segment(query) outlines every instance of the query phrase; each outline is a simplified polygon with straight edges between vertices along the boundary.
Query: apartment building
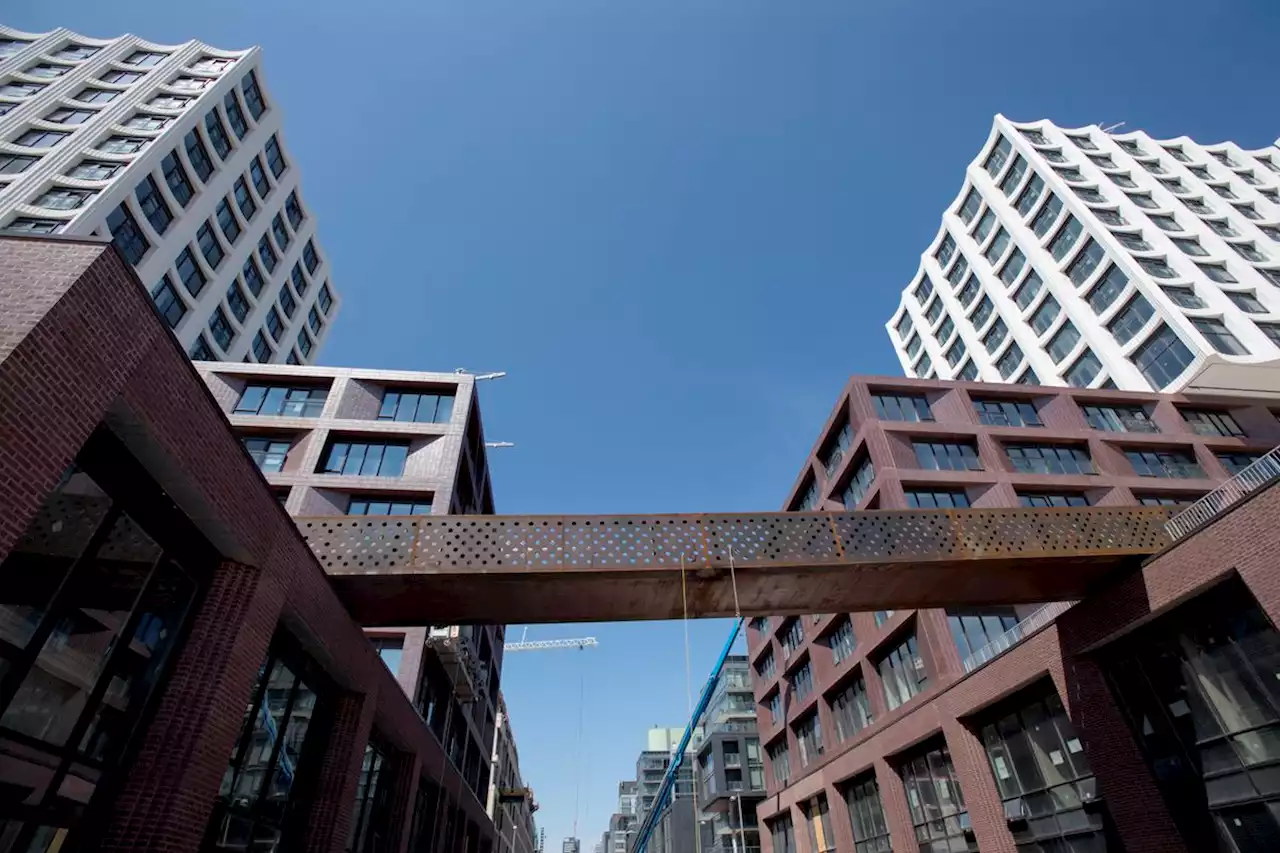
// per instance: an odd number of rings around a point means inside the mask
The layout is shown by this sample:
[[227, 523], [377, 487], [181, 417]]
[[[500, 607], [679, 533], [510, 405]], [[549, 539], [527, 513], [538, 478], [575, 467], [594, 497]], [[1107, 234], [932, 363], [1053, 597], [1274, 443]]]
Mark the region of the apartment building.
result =
[[[197, 362], [196, 367], [233, 429], [284, 508], [297, 518], [333, 516], [362, 517], [437, 514], [493, 514], [493, 500], [474, 378], [465, 374], [351, 369], [304, 366]], [[457, 625], [366, 629], [366, 634], [479, 800], [489, 801], [492, 757], [498, 725], [504, 626]]]
[[533, 815], [537, 808], [532, 792], [524, 783], [520, 770], [518, 751], [504, 698], [499, 691], [498, 700], [498, 717], [491, 761], [488, 813], [493, 822], [496, 839], [494, 853], [534, 853], [537, 843], [536, 831]]
[[316, 232], [316, 217], [303, 198], [298, 169], [285, 144], [281, 108], [266, 89], [261, 49], [224, 50], [196, 41], [164, 46], [129, 35], [113, 39], [90, 38], [62, 28], [46, 33], [27, 33], [0, 26], [0, 230], [18, 233], [109, 236], [149, 288], [158, 311], [193, 359], [303, 364], [315, 361], [341, 303]]
[[756, 719], [756, 708], [748, 660], [746, 655], [729, 655], [710, 699], [703, 720], [704, 736], [696, 751], [698, 805], [700, 810], [699, 828], [702, 838], [700, 849], [706, 853], [759, 853], [760, 843], [756, 807], [765, 795], [763, 760]]
[[607, 834], [606, 853], [628, 853], [634, 840], [638, 824], [637, 811], [638, 783], [634, 780], [619, 781], [616, 811], [611, 815]]
[[1249, 150], [1230, 142], [1203, 145], [1186, 137], [1159, 140], [1143, 132], [1109, 132], [1097, 126], [1067, 129], [1044, 120], [1019, 124], [997, 114], [988, 140], [966, 171], [963, 183], [886, 328], [906, 375], [914, 377], [1131, 390], [1178, 391], [1208, 369], [1238, 381], [1238, 369], [1280, 359], [1280, 147]]
[[[1222, 589], [1195, 606], [1191, 622], [1175, 616], [1084, 663], [1083, 650], [1141, 624], [1143, 583], [1188, 587], [1157, 572], [1124, 593], [1134, 599], [1118, 610], [1103, 595], [1095, 608], [1061, 601], [1010, 607], [777, 616], [751, 619], [747, 632], [769, 794], [757, 810], [766, 827], [763, 848], [774, 853], [911, 850], [1216, 850], [1213, 834], [1259, 832], [1272, 845], [1280, 843], [1280, 825], [1266, 816], [1280, 805], [1272, 789], [1230, 777], [1240, 788], [1224, 793], [1192, 771], [1200, 762], [1179, 710], [1143, 721], [1141, 704], [1175, 689], [1166, 683], [1139, 690], [1141, 667], [1155, 667], [1156, 648], [1178, 659], [1190, 648], [1166, 645], [1201, 619], [1219, 632], [1231, 617], [1256, 626], [1258, 587]], [[1178, 505], [1194, 502], [1280, 444], [1280, 400], [857, 376], [848, 383], [801, 472], [784, 508], [812, 510]], [[1252, 701], [1210, 696], [1182, 686], [1187, 702], [1214, 705], [1220, 731], [1235, 732], [1280, 713], [1274, 694], [1255, 712]], [[1249, 627], [1253, 652], [1268, 673], [1280, 634]], [[1070, 694], [1063, 676], [1101, 665], [1086, 694]], [[1142, 822], [1156, 812], [1179, 823], [1184, 841]], [[1195, 762], [1160, 780], [1161, 769], [1186, 747]], [[1120, 679], [1116, 695], [1132, 725], [1123, 724], [1106, 688]], [[1204, 575], [1222, 581], [1229, 567], [1209, 559]], [[1146, 790], [1150, 803], [1132, 803], [1129, 791]], [[1145, 755], [1118, 771], [1119, 756], [1137, 756]], [[1099, 724], [1092, 708], [1115, 714]], [[1106, 735], [1084, 731], [1089, 724], [1104, 725]], [[1153, 777], [1164, 784], [1165, 812]], [[1222, 851], [1271, 849], [1246, 845]], [[1250, 828], [1236, 831], [1237, 816]]]

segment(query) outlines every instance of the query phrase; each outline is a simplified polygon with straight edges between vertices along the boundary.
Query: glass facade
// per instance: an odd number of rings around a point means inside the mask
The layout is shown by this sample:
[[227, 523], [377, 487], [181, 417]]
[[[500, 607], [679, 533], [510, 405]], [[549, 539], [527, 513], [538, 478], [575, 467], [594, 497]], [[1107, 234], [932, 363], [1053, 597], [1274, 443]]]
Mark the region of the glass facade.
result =
[[971, 834], [969, 818], [956, 772], [946, 746], [940, 744], [917, 754], [903, 763], [901, 773], [907, 796], [911, 818], [915, 831], [920, 853], [962, 853], [979, 849]]
[[892, 853], [890, 835], [884, 815], [878, 783], [872, 773], [855, 779], [846, 786], [843, 792], [855, 842], [854, 853]]

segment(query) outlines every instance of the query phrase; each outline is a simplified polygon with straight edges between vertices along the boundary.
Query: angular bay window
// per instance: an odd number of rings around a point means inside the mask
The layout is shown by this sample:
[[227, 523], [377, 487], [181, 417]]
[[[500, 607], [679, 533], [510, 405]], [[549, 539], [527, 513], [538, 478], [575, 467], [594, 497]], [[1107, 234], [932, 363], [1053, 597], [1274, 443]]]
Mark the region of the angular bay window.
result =
[[971, 830], [969, 817], [957, 775], [946, 745], [941, 742], [916, 754], [902, 764], [901, 772], [920, 853], [933, 853], [937, 851], [977, 851], [978, 847]]
[[1158, 330], [1133, 352], [1131, 359], [1156, 390], [1167, 386], [1185, 371], [1195, 359], [1191, 351], [1181, 339], [1169, 326], [1161, 324]]
[[918, 649], [916, 635], [913, 631], [901, 644], [891, 650], [880, 659], [876, 665], [878, 673], [882, 682], [889, 710], [896, 709], [923, 690], [927, 680], [924, 664]]
[[[789, 782], [791, 774], [788, 743], [785, 737], [776, 742], [768, 745], [766, 749], [773, 779], [778, 787], [785, 787]], [[784, 851], [788, 850], [794, 853], [794, 841], [792, 840], [789, 846], [779, 847], [778, 824], [774, 822], [774, 851]], [[788, 818], [787, 823], [787, 835], [790, 836], [790, 822]], [[773, 718], [776, 723], [779, 719], [776, 714]]]
[[852, 737], [872, 723], [873, 718], [865, 681], [860, 674], [830, 699], [830, 704], [838, 741], [842, 742]]
[[801, 767], [806, 767], [820, 757], [824, 751], [820, 721], [816, 709], [796, 723], [794, 727]]
[[835, 838], [831, 828], [830, 816], [828, 802], [825, 794], [820, 794], [802, 804], [802, 810], [805, 815], [809, 838], [809, 847], [810, 853], [829, 853], [836, 850]]
[[825, 639], [826, 645], [831, 649], [833, 662], [837, 664], [851, 655], [856, 647], [856, 638], [853, 631], [851, 620], [846, 616], [839, 622], [834, 630], [829, 633]]
[[1004, 634], [1015, 627], [1019, 621], [1014, 607], [987, 607], [979, 609], [947, 608], [947, 617], [952, 636], [962, 661], [964, 661], [966, 672], [972, 670], [968, 661], [993, 643], [1001, 639]]
[[849, 483], [841, 493], [841, 499], [846, 509], [853, 510], [869, 492], [875, 477], [874, 465], [868, 455], [857, 464]]
[[797, 617], [791, 617], [782, 627], [780, 634], [780, 642], [783, 653], [783, 659], [787, 661], [803, 643], [804, 637], [802, 621]]
[[852, 426], [846, 421], [832, 438], [819, 450], [819, 460], [822, 464], [828, 476], [832, 475], [837, 469], [852, 443], [853, 435]]
[[892, 853], [890, 834], [884, 815], [880, 791], [874, 773], [868, 773], [854, 779], [844, 788], [843, 793], [851, 823], [856, 853]]

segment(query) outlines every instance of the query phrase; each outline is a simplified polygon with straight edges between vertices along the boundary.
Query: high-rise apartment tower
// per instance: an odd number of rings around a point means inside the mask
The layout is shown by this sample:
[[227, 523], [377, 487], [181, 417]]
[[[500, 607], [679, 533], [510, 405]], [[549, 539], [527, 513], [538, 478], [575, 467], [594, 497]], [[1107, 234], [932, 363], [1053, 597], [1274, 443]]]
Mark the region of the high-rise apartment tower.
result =
[[193, 359], [208, 360], [309, 363], [317, 356], [339, 305], [327, 261], [317, 241], [315, 218], [300, 194], [298, 169], [284, 147], [280, 108], [264, 90], [260, 47], [230, 52], [195, 41], [161, 46], [131, 35], [95, 40], [61, 28], [41, 35], [0, 27], [0, 230], [30, 233], [109, 236], [151, 290], [157, 308]]
[[1110, 133], [1096, 126], [1067, 130], [1046, 121], [1014, 123], [997, 114], [988, 142], [966, 171], [964, 183], [887, 327], [907, 376], [1128, 390], [1179, 390], [1211, 368], [1217, 387], [1238, 383], [1250, 366], [1280, 358], [1280, 149], [1247, 150], [1230, 142], [1203, 146], [1186, 137], [1158, 140], [1142, 132]]

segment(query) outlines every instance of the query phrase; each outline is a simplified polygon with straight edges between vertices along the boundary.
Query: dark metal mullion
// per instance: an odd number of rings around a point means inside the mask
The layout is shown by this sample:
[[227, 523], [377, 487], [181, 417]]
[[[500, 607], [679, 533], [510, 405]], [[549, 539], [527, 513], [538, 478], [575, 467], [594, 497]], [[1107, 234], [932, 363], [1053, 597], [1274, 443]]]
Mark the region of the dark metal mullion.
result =
[[[261, 806], [266, 797], [266, 792], [270, 787], [284, 743], [290, 714], [303, 681], [291, 670], [295, 680], [285, 705], [283, 719], [284, 723], [278, 727], [277, 736], [267, 766], [267, 771], [264, 783], [260, 788], [251, 809], [251, 814], [256, 815], [260, 813]], [[266, 710], [267, 719], [271, 718], [269, 706]]]
[[0, 680], [0, 714], [5, 710], [60, 619], [66, 609], [65, 602], [67, 587], [85, 563], [87, 555], [95, 556], [123, 511], [114, 501], [103, 519], [78, 556], [74, 559], [50, 600], [43, 618], [20, 655], [12, 660], [12, 668], [4, 680]]
[[[141, 606], [154, 584], [161, 564], [167, 559], [162, 549], [160, 554], [152, 564], [147, 576], [111, 648], [78, 718], [66, 740], [63, 754], [44, 799], [46, 803], [57, 789], [69, 771], [70, 765], [80, 753], [79, 743], [94, 711], [104, 696], [116, 666], [122, 657], [128, 650], [139, 619]], [[128, 638], [124, 643], [121, 638]]]

